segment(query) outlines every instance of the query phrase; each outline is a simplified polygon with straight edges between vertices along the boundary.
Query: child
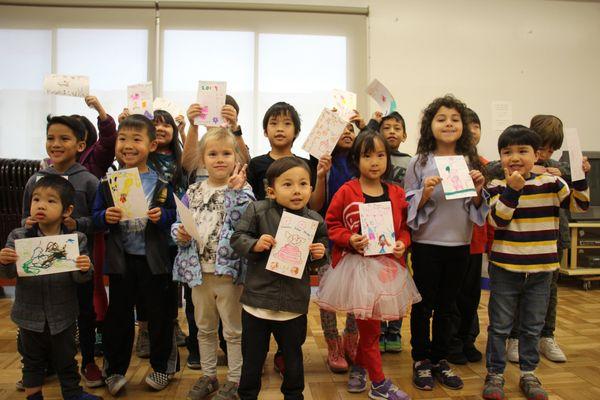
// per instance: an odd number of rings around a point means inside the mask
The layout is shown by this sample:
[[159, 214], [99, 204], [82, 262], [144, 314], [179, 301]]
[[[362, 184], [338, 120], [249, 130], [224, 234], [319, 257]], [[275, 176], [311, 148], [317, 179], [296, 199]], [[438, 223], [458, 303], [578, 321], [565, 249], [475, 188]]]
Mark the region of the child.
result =
[[63, 221], [71, 216], [74, 208], [75, 189], [69, 181], [56, 174], [48, 174], [31, 185], [29, 213], [34, 221], [30, 226], [13, 230], [8, 237], [6, 245], [0, 252], [0, 275], [4, 278], [17, 278], [15, 297], [11, 318], [19, 328], [19, 350], [23, 359], [23, 383], [28, 400], [43, 400], [42, 387], [48, 363], [53, 365], [58, 375], [64, 399], [96, 400], [102, 398], [84, 392], [79, 384], [80, 378], [75, 358], [77, 351], [75, 340], [76, 320], [79, 312], [77, 297], [78, 283], [91, 282], [93, 271], [88, 254], [86, 235], [77, 231], [80, 255], [76, 260], [76, 265], [80, 271], [28, 277], [17, 277], [16, 264], [15, 240], [29, 238], [64, 234], [72, 231], [63, 225]]
[[[519, 386], [527, 399], [544, 400], [549, 398], [534, 373], [539, 361], [538, 342], [547, 312], [552, 272], [559, 268], [556, 241], [558, 236], [559, 208], [565, 208], [575, 212], [586, 210], [589, 206], [589, 192], [587, 179], [573, 182], [573, 191], [569, 191], [567, 184], [559, 177], [549, 174], [538, 175], [532, 172], [541, 142], [539, 135], [535, 131], [520, 125], [514, 125], [507, 128], [498, 138], [498, 148], [505, 176], [504, 180], [493, 180], [489, 186], [492, 209], [488, 221], [495, 229], [489, 267], [490, 287], [488, 340], [486, 358], [487, 375], [483, 392], [483, 399], [504, 399], [505, 342], [510, 332], [518, 304], [520, 315], [519, 359], [521, 374]], [[589, 172], [590, 164], [585, 160], [582, 166], [585, 172]]]
[[103, 179], [95, 199], [93, 216], [95, 225], [102, 229], [109, 230], [107, 237], [107, 273], [109, 277], [109, 305], [105, 321], [104, 337], [106, 382], [110, 393], [115, 396], [126, 384], [125, 374], [129, 366], [134, 336], [134, 317], [133, 308], [139, 293], [146, 304], [146, 308], [151, 311], [148, 316], [148, 327], [150, 338], [150, 363], [154, 371], [147, 376], [145, 382], [154, 389], [161, 390], [167, 386], [172, 376], [178, 369], [177, 347], [173, 345], [173, 333], [172, 302], [176, 300], [173, 291], [175, 287], [171, 279], [172, 266], [169, 257], [167, 244], [169, 229], [175, 218], [175, 205], [170, 184], [147, 167], [148, 155], [157, 148], [156, 132], [152, 122], [142, 115], [133, 115], [120, 122], [116, 147], [116, 154], [125, 168], [137, 168], [140, 172], [143, 189], [150, 207], [147, 218], [122, 221], [122, 209], [114, 206], [107, 180]]
[[[34, 174], [28, 181], [25, 187], [23, 197], [23, 215], [25, 219], [25, 227], [29, 228], [37, 222], [34, 216], [29, 213], [31, 202], [32, 189], [36, 181], [42, 176], [57, 175], [67, 178], [75, 188], [74, 207], [72, 213], [62, 222], [67, 229], [84, 233], [87, 237], [88, 254], [93, 254], [93, 241], [95, 229], [92, 222], [91, 213], [95, 195], [98, 185], [98, 179], [76, 161], [85, 149], [85, 129], [83, 124], [74, 117], [62, 116], [48, 117], [46, 140], [46, 151], [52, 162], [50, 166]], [[87, 387], [97, 387], [103, 385], [101, 373], [94, 360], [95, 331], [95, 316], [93, 296], [94, 286], [92, 279], [77, 285], [79, 308], [78, 324], [82, 361], [82, 369], [83, 379]]]
[[[272, 163], [266, 173], [268, 199], [250, 204], [239, 222], [231, 239], [232, 248], [248, 261], [248, 270], [241, 299], [242, 307], [242, 348], [243, 360], [242, 373], [238, 393], [242, 400], [256, 400], [260, 391], [262, 369], [267, 354], [271, 332], [279, 344], [286, 367], [283, 376], [281, 390], [285, 399], [303, 399], [304, 379], [302, 345], [306, 339], [308, 306], [310, 295], [309, 264], [323, 265], [327, 261], [326, 252], [327, 235], [324, 223], [318, 213], [306, 208], [311, 194], [310, 169], [304, 161], [297, 157], [283, 157]], [[283, 210], [320, 222], [313, 243], [309, 245], [310, 253], [301, 280], [267, 270], [266, 266]]]
[[217, 329], [221, 318], [226, 341], [229, 371], [227, 381], [215, 396], [214, 400], [235, 400], [242, 366], [241, 341], [242, 330], [241, 319], [242, 308], [239, 301], [245, 269], [237, 254], [232, 251], [229, 241], [234, 229], [248, 203], [255, 200], [250, 187], [246, 182], [245, 167], [240, 168], [241, 157], [234, 136], [225, 128], [211, 128], [202, 138], [199, 146], [201, 165], [208, 173], [208, 179], [191, 185], [183, 199], [183, 203], [189, 206], [197, 226], [201, 227], [202, 242], [193, 241], [180, 222], [173, 224], [171, 231], [179, 249], [173, 272], [174, 280], [188, 284], [192, 289], [192, 299], [194, 306], [203, 375], [194, 385], [187, 398], [194, 400], [205, 399], [219, 388], [217, 377]]
[[[415, 282], [423, 298], [422, 302], [413, 307], [411, 314], [411, 334], [412, 356], [414, 361], [413, 383], [420, 390], [433, 390], [434, 382], [432, 375], [443, 385], [451, 389], [461, 389], [464, 383], [451, 369], [446, 359], [448, 354], [452, 320], [456, 300], [469, 260], [469, 246], [472, 235], [473, 223], [482, 226], [490, 207], [483, 198], [484, 175], [479, 171], [482, 167], [470, 130], [466, 129], [466, 105], [450, 95], [434, 100], [423, 112], [417, 151], [418, 156], [412, 159], [407, 169], [405, 180], [405, 187], [409, 204], [408, 223], [413, 232], [412, 261]], [[445, 199], [434, 157], [464, 155], [471, 170], [470, 174], [476, 189], [476, 197], [451, 200]], [[433, 312], [433, 328], [430, 337], [430, 322]]]
[[[350, 393], [357, 393], [366, 390], [366, 371], [368, 370], [371, 386], [368, 397], [375, 399], [408, 399], [408, 396], [383, 375], [381, 356], [379, 351], [380, 321], [384, 319], [397, 319], [405, 315], [412, 304], [421, 299], [405, 265], [404, 252], [411, 242], [406, 222], [406, 204], [403, 188], [382, 181], [391, 168], [389, 145], [379, 133], [369, 129], [358, 136], [350, 152], [350, 161], [360, 177], [344, 184], [332, 199], [326, 218], [329, 236], [334, 245], [332, 253], [332, 267], [324, 275], [317, 296], [318, 305], [332, 311], [352, 312], [356, 315], [359, 334], [358, 347], [354, 365], [351, 369], [347, 388]], [[391, 201], [395, 240], [393, 254], [370, 257], [362, 256], [369, 240], [360, 227], [359, 203], [373, 203]]]

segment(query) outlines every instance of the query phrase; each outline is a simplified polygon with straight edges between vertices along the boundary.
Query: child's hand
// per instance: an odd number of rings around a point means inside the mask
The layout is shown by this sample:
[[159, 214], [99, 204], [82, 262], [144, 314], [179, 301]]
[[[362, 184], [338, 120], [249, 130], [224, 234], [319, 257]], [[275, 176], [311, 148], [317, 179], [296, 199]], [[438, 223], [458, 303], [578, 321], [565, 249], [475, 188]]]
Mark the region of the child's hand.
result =
[[67, 217], [63, 219], [63, 223], [68, 230], [71, 231], [75, 231], [77, 227], [77, 223], [74, 219], [70, 217]]
[[363, 254], [365, 248], [368, 244], [368, 239], [366, 235], [353, 234], [350, 238], [349, 240], [350, 246], [354, 248], [358, 253]]
[[477, 194], [481, 194], [481, 192], [485, 183], [485, 178], [482, 173], [478, 170], [471, 170], [469, 173], [473, 181]]
[[185, 128], [186, 124], [185, 117], [182, 115], [178, 115], [176, 118], [175, 116], [175, 120], [177, 127], [180, 132]]
[[275, 240], [272, 236], [267, 234], [263, 234], [255, 244], [252, 249], [253, 252], [261, 252], [269, 250], [275, 245]]
[[234, 170], [228, 181], [228, 188], [235, 190], [239, 190], [243, 188], [246, 182], [246, 173], [247, 165], [245, 164], [240, 169], [240, 164], [236, 163]]
[[404, 242], [400, 241], [402, 240], [397, 240], [393, 249], [393, 254], [397, 259], [401, 259], [403, 256], [405, 252], [406, 248]]
[[123, 213], [121, 209], [117, 207], [110, 207], [106, 209], [105, 215], [105, 219], [107, 224], [115, 224], [119, 222], [121, 220]]
[[147, 215], [151, 222], [156, 223], [160, 220], [162, 213], [162, 211], [160, 207], [156, 207], [147, 211]]
[[122, 112], [119, 114], [118, 119], [118, 123], [120, 124], [123, 120], [131, 115], [128, 109], [129, 108], [124, 108]]
[[5, 265], [16, 263], [18, 258], [16, 251], [13, 249], [7, 247], [0, 250], [0, 264]]
[[375, 111], [372, 116], [371, 118], [376, 121], [380, 124], [381, 124], [383, 117], [383, 113], [380, 111]]
[[25, 227], [29, 229], [30, 228], [37, 223], [37, 221], [34, 217], [30, 216], [25, 220]]
[[442, 178], [438, 176], [431, 176], [426, 178], [425, 179], [423, 185], [424, 186], [423, 193], [422, 197], [428, 199], [430, 198], [432, 193], [436, 186], [442, 182]]
[[540, 165], [534, 165], [530, 171], [536, 174], [539, 175], [545, 174], [547, 171], [548, 173], [547, 168], [546, 168]]
[[357, 110], [353, 110], [355, 114], [354, 115], [350, 117], [349, 122], [356, 124], [356, 125], [361, 130], [365, 128], [366, 124], [363, 118], [362, 118]]
[[525, 180], [522, 176], [518, 171], [514, 171], [511, 175], [508, 170], [509, 169], [504, 169], [505, 177], [507, 185], [516, 191], [520, 191], [525, 185]]
[[202, 109], [201, 105], [197, 103], [192, 103], [188, 108], [187, 113], [187, 117], [193, 126], [194, 124], [194, 120], [202, 115]]
[[184, 227], [183, 224], [180, 224], [177, 230], [177, 240], [183, 243], [185, 243], [190, 242], [192, 238], [191, 237], [187, 232]]
[[585, 173], [587, 174], [591, 169], [591, 165], [589, 161], [588, 162], [588, 157], [585, 157], [584, 155], [582, 163], [582, 168], [584, 172]]
[[230, 105], [226, 104], [221, 110], [221, 117], [227, 122], [229, 126], [232, 131], [236, 131], [238, 128], [238, 120], [237, 113], [234, 107]]
[[319, 160], [317, 167], [317, 177], [318, 179], [322, 179], [326, 178], [327, 174], [329, 171], [331, 167], [332, 159], [330, 155], [323, 155]]
[[546, 168], [546, 172], [554, 176], [562, 177], [562, 174], [558, 168], [551, 167], [547, 167], [549, 168]]
[[325, 247], [323, 243], [311, 243], [309, 246], [310, 253], [313, 260], [318, 260], [323, 258], [325, 254]]
[[100, 102], [96, 96], [86, 96], [84, 99], [88, 107], [91, 107], [95, 109], [98, 113], [100, 120], [104, 120], [107, 118], [107, 114], [105, 110]]
[[77, 257], [76, 262], [76, 267], [82, 272], [86, 272], [90, 269], [91, 265], [91, 263], [90, 258], [86, 255], [81, 255]]

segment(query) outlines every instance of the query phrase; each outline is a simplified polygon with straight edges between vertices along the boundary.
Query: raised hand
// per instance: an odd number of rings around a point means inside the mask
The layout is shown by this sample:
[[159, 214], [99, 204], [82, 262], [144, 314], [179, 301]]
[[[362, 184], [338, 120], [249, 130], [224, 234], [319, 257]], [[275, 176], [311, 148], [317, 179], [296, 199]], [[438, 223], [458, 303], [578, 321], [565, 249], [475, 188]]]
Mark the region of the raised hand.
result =
[[323, 155], [319, 160], [317, 167], [317, 178], [321, 179], [325, 178], [331, 167], [332, 163], [332, 159], [330, 155]]
[[246, 172], [247, 166], [245, 163], [241, 168], [239, 163], [236, 163], [234, 170], [228, 181], [228, 187], [235, 190], [238, 190], [243, 188], [246, 182]]
[[87, 105], [88, 106], [96, 110], [99, 116], [100, 120], [104, 121], [107, 117], [107, 114], [105, 110], [100, 102], [96, 96], [86, 96], [84, 99]]
[[521, 174], [517, 171], [513, 171], [511, 175], [511, 173], [509, 173], [509, 170], [505, 168], [504, 170], [506, 182], [508, 187], [510, 187], [514, 190], [516, 191], [520, 191], [525, 185], [525, 180]]

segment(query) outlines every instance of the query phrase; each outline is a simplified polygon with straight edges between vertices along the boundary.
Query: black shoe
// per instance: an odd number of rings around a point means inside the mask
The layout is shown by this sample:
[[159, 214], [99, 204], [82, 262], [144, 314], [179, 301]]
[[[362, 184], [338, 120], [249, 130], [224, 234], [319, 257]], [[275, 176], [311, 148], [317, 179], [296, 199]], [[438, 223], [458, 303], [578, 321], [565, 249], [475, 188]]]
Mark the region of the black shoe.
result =
[[472, 363], [478, 362], [482, 360], [482, 353], [473, 346], [469, 346], [471, 347], [465, 347], [463, 351], [468, 361]]
[[450, 363], [457, 365], [464, 365], [468, 363], [468, 359], [464, 353], [460, 352], [461, 353], [454, 353], [448, 354], [447, 359]]

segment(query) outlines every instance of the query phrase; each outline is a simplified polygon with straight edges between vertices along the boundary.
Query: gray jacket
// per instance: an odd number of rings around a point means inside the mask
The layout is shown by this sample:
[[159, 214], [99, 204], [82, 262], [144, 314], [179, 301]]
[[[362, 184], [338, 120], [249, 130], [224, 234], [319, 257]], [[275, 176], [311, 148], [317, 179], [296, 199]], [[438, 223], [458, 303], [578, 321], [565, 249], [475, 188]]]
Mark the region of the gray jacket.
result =
[[[78, 317], [79, 311], [77, 292], [77, 284], [91, 280], [93, 275], [93, 267], [84, 273], [78, 271], [22, 278], [17, 276], [16, 264], [0, 265], [0, 277], [12, 279], [17, 278], [15, 298], [11, 314], [12, 321], [21, 328], [42, 333], [47, 322], [51, 335], [59, 333], [72, 325]], [[31, 228], [17, 228], [10, 233], [5, 247], [15, 249], [14, 241], [19, 239], [43, 236], [36, 225]], [[78, 234], [80, 255], [88, 255], [86, 246], [87, 242], [86, 236], [80, 232], [73, 232]], [[64, 226], [62, 232], [66, 232]]]

